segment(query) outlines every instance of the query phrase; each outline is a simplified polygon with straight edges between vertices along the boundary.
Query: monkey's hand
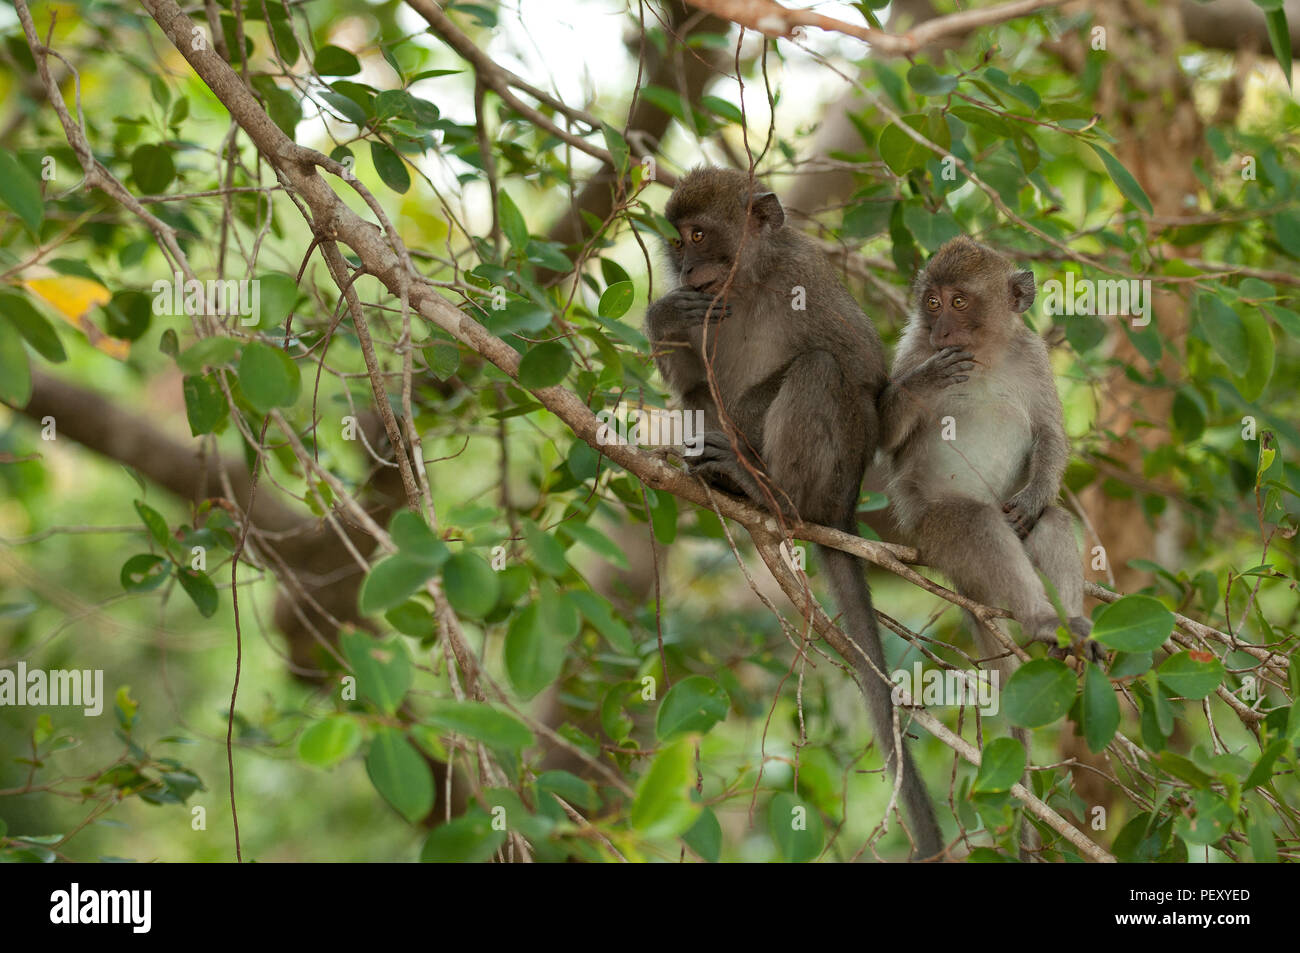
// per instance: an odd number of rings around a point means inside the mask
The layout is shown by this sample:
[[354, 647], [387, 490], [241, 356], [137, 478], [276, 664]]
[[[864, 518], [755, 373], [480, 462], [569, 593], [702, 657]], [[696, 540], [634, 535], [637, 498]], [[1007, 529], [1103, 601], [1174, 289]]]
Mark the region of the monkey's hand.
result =
[[685, 458], [688, 472], [702, 478], [711, 486], [729, 493], [747, 498], [759, 506], [770, 509], [769, 497], [744, 461], [738, 457], [727, 434], [721, 431], [708, 431], [703, 435], [701, 452], [696, 456]]
[[954, 345], [941, 349], [903, 378], [899, 385], [909, 390], [940, 390], [953, 384], [967, 381], [974, 367], [973, 354]]
[[1029, 499], [1024, 492], [1015, 494], [1009, 501], [1002, 503], [1002, 510], [1018, 538], [1023, 541], [1033, 529], [1042, 513], [1044, 507]]
[[647, 315], [647, 322], [651, 337], [659, 341], [679, 339], [686, 329], [702, 323], [707, 319], [716, 322], [729, 317], [731, 313], [730, 306], [710, 293], [687, 287], [680, 287], [657, 300], [651, 306]]

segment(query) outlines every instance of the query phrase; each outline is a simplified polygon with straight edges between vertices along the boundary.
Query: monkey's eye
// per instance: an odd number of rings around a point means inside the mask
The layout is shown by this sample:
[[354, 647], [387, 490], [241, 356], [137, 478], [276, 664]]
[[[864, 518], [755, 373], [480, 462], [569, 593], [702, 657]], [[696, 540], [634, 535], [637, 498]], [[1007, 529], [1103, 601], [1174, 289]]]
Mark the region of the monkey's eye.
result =
[[929, 295], [926, 300], [926, 305], [929, 310], [934, 311], [939, 310], [941, 303], [939, 298], [934, 295]]
[[682, 240], [679, 238], [672, 238], [668, 241], [670, 241], [671, 246], [676, 249], [680, 249], [683, 244]]
[[952, 305], [954, 309], [961, 310], [965, 309], [968, 302], [966, 296], [959, 294], [953, 296], [952, 301]]
[[692, 230], [690, 238], [693, 243], [698, 243], [702, 241], [704, 237], [704, 233], [702, 229], [697, 228]]

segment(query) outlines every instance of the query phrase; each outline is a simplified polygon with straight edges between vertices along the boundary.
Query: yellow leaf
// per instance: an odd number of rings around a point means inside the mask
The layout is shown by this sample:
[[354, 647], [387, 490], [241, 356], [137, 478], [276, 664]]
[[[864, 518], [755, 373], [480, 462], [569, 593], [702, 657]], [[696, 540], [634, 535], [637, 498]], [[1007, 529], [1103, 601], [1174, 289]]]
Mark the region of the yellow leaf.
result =
[[71, 325], [81, 331], [95, 348], [117, 360], [124, 360], [130, 352], [130, 342], [108, 336], [88, 319], [90, 312], [96, 307], [107, 303], [112, 296], [107, 288], [93, 280], [77, 276], [62, 275], [25, 279], [22, 283], [31, 293], [46, 303]]

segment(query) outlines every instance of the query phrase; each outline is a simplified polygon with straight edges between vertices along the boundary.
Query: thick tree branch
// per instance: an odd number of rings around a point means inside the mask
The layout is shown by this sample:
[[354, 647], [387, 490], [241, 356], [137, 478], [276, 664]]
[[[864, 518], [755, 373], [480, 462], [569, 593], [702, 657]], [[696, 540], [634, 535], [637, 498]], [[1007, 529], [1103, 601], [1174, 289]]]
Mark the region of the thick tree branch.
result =
[[1066, 0], [1019, 0], [996, 6], [967, 10], [930, 20], [901, 35], [854, 24], [805, 9], [786, 8], [773, 0], [688, 0], [696, 7], [771, 37], [790, 37], [798, 27], [809, 26], [854, 37], [868, 43], [876, 53], [893, 56], [910, 56], [938, 39], [955, 34], [963, 34], [982, 26], [990, 26], [1062, 4]]

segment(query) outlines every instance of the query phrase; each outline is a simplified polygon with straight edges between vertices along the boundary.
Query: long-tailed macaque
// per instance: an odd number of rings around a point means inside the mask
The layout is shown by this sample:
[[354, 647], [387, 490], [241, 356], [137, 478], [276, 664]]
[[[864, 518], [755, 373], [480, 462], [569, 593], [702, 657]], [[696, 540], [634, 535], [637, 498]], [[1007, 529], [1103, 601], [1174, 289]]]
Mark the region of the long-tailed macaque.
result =
[[[890, 499], [903, 534], [917, 547], [922, 561], [946, 574], [959, 592], [979, 602], [1009, 609], [1031, 639], [1050, 643], [1053, 654], [1061, 654], [1056, 633], [1060, 619], [1036, 571], [1041, 570], [1056, 590], [1074, 640], [1095, 660], [1102, 657], [1101, 646], [1087, 638], [1092, 625], [1083, 612], [1083, 572], [1070, 514], [1055, 503], [1069, 453], [1060, 404], [1045, 342], [1020, 319], [1037, 295], [1032, 272], [1017, 270], [1007, 258], [967, 237], [956, 238], [941, 246], [914, 281], [912, 312], [896, 353], [892, 380], [880, 395], [881, 447], [891, 458]], [[982, 650], [1001, 655], [1004, 649], [981, 642]]]
[[[882, 348], [875, 328], [838, 279], [828, 259], [812, 241], [786, 224], [780, 200], [742, 171], [704, 168], [687, 173], [672, 193], [664, 213], [679, 234], [667, 251], [679, 287], [651, 303], [645, 325], [657, 366], [685, 410], [704, 410], [706, 425], [702, 452], [687, 467], [713, 485], [786, 515], [856, 533], [855, 507], [865, 466], [874, 454], [878, 439], [877, 397], [886, 380]], [[839, 550], [818, 547], [847, 633], [864, 656], [850, 659], [858, 675], [877, 738], [891, 772], [902, 773], [901, 792], [917, 859], [937, 858], [945, 847], [929, 796], [905, 745], [896, 760], [890, 687], [877, 672], [888, 675], [868, 586], [857, 559]]]

